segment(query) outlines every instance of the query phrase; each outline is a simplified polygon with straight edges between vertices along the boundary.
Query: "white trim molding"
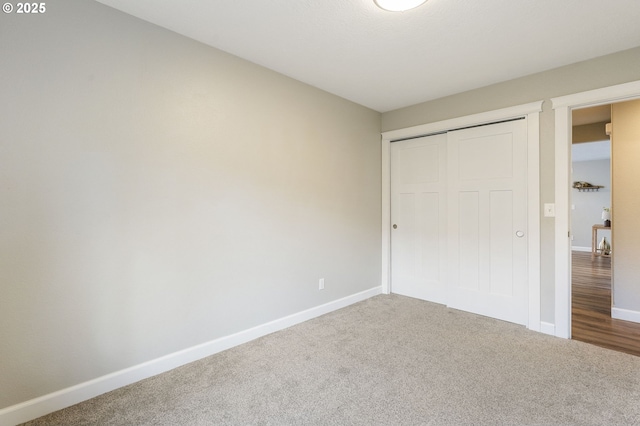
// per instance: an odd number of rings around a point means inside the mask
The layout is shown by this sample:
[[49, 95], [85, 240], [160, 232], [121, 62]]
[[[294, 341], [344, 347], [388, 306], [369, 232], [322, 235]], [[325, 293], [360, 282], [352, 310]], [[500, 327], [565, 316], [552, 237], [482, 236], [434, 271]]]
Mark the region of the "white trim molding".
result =
[[540, 332], [546, 334], [553, 336], [555, 336], [555, 325], [551, 323], [545, 322], [541, 322], [541, 327]]
[[612, 307], [612, 312], [611, 314], [613, 319], [616, 319], [640, 323], [640, 311], [629, 310], [620, 308]]
[[382, 232], [381, 241], [381, 263], [382, 291], [385, 295], [390, 293], [391, 270], [390, 265], [390, 250], [391, 242], [390, 238], [391, 204], [390, 194], [391, 190], [391, 181], [390, 174], [391, 170], [390, 155], [390, 140], [383, 137], [381, 141], [382, 146], [381, 158], [382, 156], [381, 187], [382, 191], [381, 198], [382, 207], [381, 216], [381, 228]]
[[531, 103], [440, 121], [382, 133], [382, 215], [382, 239], [382, 272], [381, 276], [382, 292], [386, 294], [391, 293], [391, 255], [390, 190], [391, 186], [390, 177], [390, 143], [394, 141], [448, 131], [459, 128], [484, 124], [523, 117], [527, 117], [528, 129], [528, 225], [529, 229], [528, 250], [528, 328], [535, 331], [541, 331], [540, 312], [540, 224], [539, 133], [539, 115], [542, 110], [543, 101], [537, 101]]
[[572, 110], [613, 103], [640, 98], [640, 81], [628, 83], [597, 89], [560, 97], [552, 98], [552, 106], [555, 111], [555, 208], [556, 212], [555, 223], [555, 330], [556, 337], [571, 338], [571, 275], [570, 262], [571, 258], [570, 231], [569, 189], [571, 184], [571, 137], [572, 127], [571, 120]]
[[592, 250], [592, 248], [590, 247], [572, 246], [571, 249], [572, 251], [587, 252], [591, 252]]
[[523, 117], [533, 113], [538, 113], [542, 111], [542, 105], [543, 101], [538, 101], [532, 103], [470, 115], [436, 122], [419, 125], [407, 128], [384, 132], [382, 134], [383, 140], [391, 141], [453, 130], [458, 128], [490, 123], [514, 118]]
[[240, 332], [204, 343], [122, 370], [9, 407], [0, 410], [0, 425], [10, 426], [25, 422], [92, 398], [99, 395], [153, 376], [245, 343], [258, 338], [284, 329], [381, 294], [381, 287], [376, 287], [266, 323]]
[[564, 96], [556, 97], [551, 99], [553, 109], [568, 107], [573, 109], [577, 109], [594, 106], [625, 101], [635, 99], [640, 96], [640, 80], [622, 84], [578, 93]]
[[540, 312], [541, 308], [540, 269], [540, 179], [540, 160], [539, 151], [540, 133], [539, 114], [542, 109], [542, 102], [539, 102], [539, 110], [527, 114], [528, 136], [527, 168], [528, 172], [527, 192], [528, 196], [528, 229], [529, 233], [528, 244], [528, 307], [529, 311], [528, 320], [528, 328], [534, 331], [541, 331]]
[[[569, 193], [571, 173], [570, 169], [571, 129], [571, 113], [567, 107], [556, 109], [555, 114], [555, 222], [554, 230], [555, 260], [555, 331], [557, 337], [570, 338], [570, 331], [571, 327], [570, 320], [571, 296], [569, 287], [570, 283], [570, 237], [569, 233], [570, 227]], [[568, 283], [564, 286], [559, 284], [564, 280]]]

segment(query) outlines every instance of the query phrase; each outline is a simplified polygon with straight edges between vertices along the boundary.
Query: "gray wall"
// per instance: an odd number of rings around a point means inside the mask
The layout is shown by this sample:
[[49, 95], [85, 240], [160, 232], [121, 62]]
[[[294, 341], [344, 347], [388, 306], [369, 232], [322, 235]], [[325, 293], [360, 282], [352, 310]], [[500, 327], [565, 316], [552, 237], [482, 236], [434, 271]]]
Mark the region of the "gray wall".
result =
[[[509, 81], [501, 83], [382, 114], [382, 131], [388, 131], [512, 106], [545, 99], [540, 125], [541, 144], [540, 149], [540, 173], [541, 205], [554, 202], [554, 112], [549, 98], [640, 80], [640, 47], [633, 49]], [[554, 323], [554, 269], [555, 265], [554, 234], [554, 218], [541, 217], [541, 321]]]
[[[603, 224], [602, 213], [604, 207], [611, 207], [611, 176], [610, 159], [598, 160], [573, 162], [572, 166], [573, 170], [572, 181], [584, 181], [605, 187], [595, 191], [585, 191], [581, 192], [576, 189], [571, 188], [571, 204], [575, 207], [571, 212], [571, 230], [573, 237], [572, 246], [586, 248], [591, 248], [592, 228], [593, 224]], [[610, 231], [599, 230], [598, 235], [598, 241], [605, 236], [611, 243], [611, 235]]]
[[[2, 294], [0, 300], [0, 409], [380, 285], [380, 114], [88, 0], [67, 0], [48, 4], [46, 15], [0, 15], [0, 262]], [[318, 291], [318, 278], [326, 278], [326, 289]]]

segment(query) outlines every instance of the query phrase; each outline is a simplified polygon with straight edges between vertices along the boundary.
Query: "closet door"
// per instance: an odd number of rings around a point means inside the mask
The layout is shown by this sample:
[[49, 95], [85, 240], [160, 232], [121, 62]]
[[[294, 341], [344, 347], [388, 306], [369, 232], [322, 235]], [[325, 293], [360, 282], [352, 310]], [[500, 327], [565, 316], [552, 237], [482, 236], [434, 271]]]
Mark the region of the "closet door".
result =
[[404, 141], [391, 143], [391, 286], [392, 292], [438, 303], [446, 303], [447, 290], [445, 281], [446, 267], [446, 150], [447, 136], [443, 134]]
[[528, 315], [527, 297], [527, 136], [526, 119], [448, 132], [448, 232], [448, 306], [520, 324], [526, 324]]

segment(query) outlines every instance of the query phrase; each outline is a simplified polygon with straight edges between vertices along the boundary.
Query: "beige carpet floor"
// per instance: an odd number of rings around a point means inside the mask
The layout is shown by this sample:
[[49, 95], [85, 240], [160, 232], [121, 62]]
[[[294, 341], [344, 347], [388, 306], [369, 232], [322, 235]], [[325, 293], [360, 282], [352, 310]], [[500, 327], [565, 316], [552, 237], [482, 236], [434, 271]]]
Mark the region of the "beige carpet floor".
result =
[[382, 295], [103, 395], [28, 423], [32, 425], [640, 425], [640, 358], [575, 341], [556, 338], [527, 330], [523, 327], [396, 295]]

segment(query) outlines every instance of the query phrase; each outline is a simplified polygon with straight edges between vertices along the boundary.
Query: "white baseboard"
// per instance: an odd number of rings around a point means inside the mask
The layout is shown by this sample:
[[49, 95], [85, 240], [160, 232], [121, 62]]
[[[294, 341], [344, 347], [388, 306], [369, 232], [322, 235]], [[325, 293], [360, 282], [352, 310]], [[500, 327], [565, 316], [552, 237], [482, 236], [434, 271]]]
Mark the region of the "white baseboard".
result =
[[590, 247], [572, 246], [571, 249], [573, 251], [586, 252], [590, 252], [592, 251], [591, 247]]
[[611, 314], [612, 318], [622, 320], [640, 323], [640, 311], [636, 311], [612, 307], [612, 312]]
[[541, 322], [540, 325], [540, 332], [546, 334], [550, 335], [555, 336], [555, 324], [545, 322]]
[[367, 299], [382, 293], [382, 287], [377, 287], [294, 314], [227, 336], [182, 350], [144, 363], [122, 370], [61, 390], [15, 405], [0, 410], [0, 426], [11, 426], [31, 420], [89, 399], [102, 394], [170, 370], [272, 333], [281, 330]]

